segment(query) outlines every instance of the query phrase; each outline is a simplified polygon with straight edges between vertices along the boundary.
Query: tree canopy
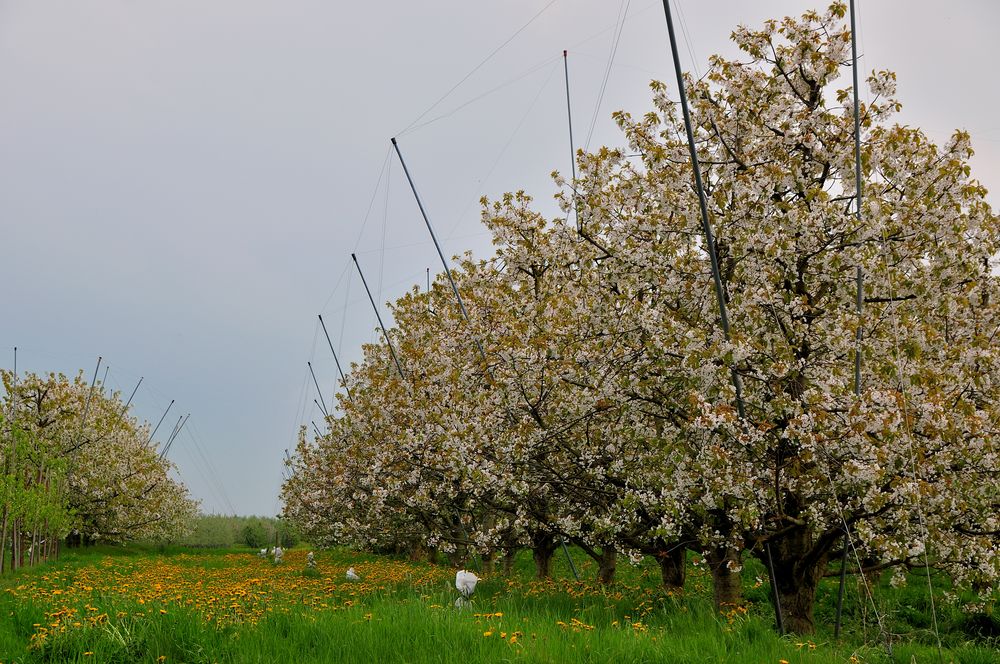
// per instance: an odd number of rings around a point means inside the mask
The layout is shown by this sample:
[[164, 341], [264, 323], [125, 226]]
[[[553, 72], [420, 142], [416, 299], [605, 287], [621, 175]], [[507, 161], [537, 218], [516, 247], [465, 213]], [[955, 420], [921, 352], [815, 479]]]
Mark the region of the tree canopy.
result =
[[[706, 76], [686, 82], [732, 331], [729, 341], [722, 335], [682, 121], [668, 85], [652, 82], [653, 109], [640, 116], [617, 112], [625, 145], [577, 155], [578, 178], [572, 183], [556, 174], [564, 217], [545, 219], [522, 191], [483, 203], [483, 222], [493, 235], [495, 256], [477, 262], [466, 256], [453, 272], [471, 321], [464, 321], [448, 284], [439, 277], [428, 294], [413, 290], [394, 303], [395, 328], [388, 331], [404, 369], [399, 376], [384, 343], [365, 346], [365, 360], [353, 365], [327, 434], [309, 440], [303, 431], [283, 493], [286, 514], [315, 542], [437, 547], [460, 555], [496, 553], [527, 545], [543, 563], [561, 539], [573, 540], [599, 562], [603, 581], [613, 578], [615, 554], [658, 557], [668, 584], [683, 585], [683, 551], [700, 550], [712, 569], [718, 603], [739, 601], [739, 574], [746, 555], [773, 560], [775, 588], [789, 629], [810, 633], [816, 584], [847, 546], [851, 572], [931, 565], [948, 573], [957, 585], [990, 592], [1000, 577], [1000, 478], [996, 437], [1000, 382], [1000, 281], [994, 272], [1000, 226], [969, 166], [970, 136], [961, 130], [939, 146], [917, 128], [892, 123], [899, 106], [892, 72], [869, 73], [870, 102], [861, 104], [863, 206], [855, 215], [853, 90], [837, 83], [849, 66], [845, 6], [838, 2], [825, 10], [732, 32], [742, 59], [713, 58]], [[738, 417], [731, 380], [731, 371], [742, 378], [746, 417]], [[862, 359], [861, 395], [855, 395], [854, 354]]]

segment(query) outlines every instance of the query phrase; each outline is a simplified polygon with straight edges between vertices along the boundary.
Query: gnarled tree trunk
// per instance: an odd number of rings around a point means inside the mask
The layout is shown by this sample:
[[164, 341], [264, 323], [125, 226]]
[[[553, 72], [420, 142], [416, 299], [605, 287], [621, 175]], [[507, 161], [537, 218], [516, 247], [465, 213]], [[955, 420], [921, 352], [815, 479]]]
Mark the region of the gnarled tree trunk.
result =
[[[770, 545], [774, 579], [774, 590], [779, 604], [775, 607], [776, 615], [780, 605], [783, 628], [786, 632], [805, 635], [816, 632], [813, 612], [818, 585], [827, 566], [830, 550], [829, 546], [818, 545], [811, 529], [803, 527], [785, 535]], [[757, 554], [764, 564], [768, 564], [766, 549]]]

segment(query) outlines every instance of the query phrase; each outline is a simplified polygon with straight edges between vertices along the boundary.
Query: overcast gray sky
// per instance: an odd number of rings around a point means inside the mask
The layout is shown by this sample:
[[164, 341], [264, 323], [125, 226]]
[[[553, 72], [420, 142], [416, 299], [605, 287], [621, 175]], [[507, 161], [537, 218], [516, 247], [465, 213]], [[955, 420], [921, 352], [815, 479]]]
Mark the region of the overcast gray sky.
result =
[[[190, 430], [171, 449], [181, 476], [207, 511], [276, 514], [284, 448], [293, 447], [297, 425], [319, 418], [305, 362], [312, 359], [329, 403], [336, 370], [315, 319], [321, 311], [345, 361], [359, 358], [359, 345], [374, 338], [375, 320], [357, 278], [347, 268], [354, 249], [381, 301], [390, 300], [440, 266], [396, 161], [375, 190], [395, 134], [448, 254], [490, 251], [478, 215], [478, 197], [523, 188], [551, 210], [551, 170], [569, 171], [561, 51], [569, 48], [575, 139], [592, 147], [621, 142], [609, 114], [620, 107], [638, 114], [649, 109], [648, 80], [673, 81], [661, 0], [600, 1], [534, 0], [351, 3], [314, 0], [0, 0], [0, 338], [0, 364], [10, 367], [12, 346], [19, 346], [22, 369], [92, 372], [98, 354], [110, 365], [109, 383], [128, 392], [141, 374], [146, 379], [136, 399], [136, 413], [155, 422], [173, 397], [174, 416], [191, 411]], [[940, 142], [957, 126], [973, 132], [974, 173], [990, 190], [1000, 186], [996, 27], [1000, 22], [1000, 4], [988, 1], [860, 0], [863, 67], [896, 70], [904, 122], [920, 126]], [[752, 24], [826, 4], [794, 1], [677, 1], [690, 42], [681, 46], [684, 67], [704, 71], [711, 53], [734, 54], [728, 35], [738, 23]], [[402, 131], [542, 9], [535, 20], [408, 131]], [[627, 15], [601, 104], [594, 115], [620, 13], [627, 6]]]

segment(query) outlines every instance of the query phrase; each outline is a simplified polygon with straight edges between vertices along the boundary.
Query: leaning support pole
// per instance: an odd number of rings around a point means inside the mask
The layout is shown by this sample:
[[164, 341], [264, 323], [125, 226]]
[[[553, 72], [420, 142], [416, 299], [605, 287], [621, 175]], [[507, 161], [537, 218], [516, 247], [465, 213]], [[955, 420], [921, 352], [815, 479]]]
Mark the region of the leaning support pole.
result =
[[351, 256], [356, 266], [363, 283], [365, 289], [374, 310], [385, 341], [389, 349], [400, 377], [405, 379], [404, 373], [389, 336], [388, 331], [383, 323], [377, 306], [365, 279], [364, 275], [357, 260], [356, 256], [353, 252]]
[[182, 421], [184, 420], [184, 416], [182, 414], [178, 419], [171, 431], [165, 443], [164, 444], [160, 454], [160, 458], [162, 459], [165, 451], [169, 446], [174, 437], [178, 432]]
[[[438, 254], [458, 304], [461, 313], [466, 323], [471, 325], [470, 319], [444, 254], [434, 232], [412, 178], [401, 153], [396, 138], [392, 137], [391, 141], [401, 164], [417, 204]], [[472, 335], [485, 367], [489, 373], [490, 371], [483, 347], [477, 336]]]
[[565, 538], [561, 538], [561, 546], [563, 550], [569, 565], [575, 581], [579, 581], [580, 580], [578, 572], [565, 541]]
[[571, 166], [573, 197], [573, 209], [575, 217], [576, 228], [578, 233], [582, 230], [579, 216], [578, 201], [576, 193], [577, 179], [575, 163], [576, 154], [572, 128], [571, 102], [569, 82], [568, 65], [568, 54], [567, 50], [563, 50], [564, 72], [569, 139], [569, 144], [571, 152]]
[[326, 406], [324, 397], [320, 388], [313, 369], [310, 362], [306, 362], [308, 367], [318, 394], [323, 413], [326, 417], [330, 417], [330, 414]]
[[152, 442], [154, 436], [157, 431], [170, 410], [175, 401], [176, 400], [171, 400], [171, 401], [163, 415], [151, 433], [146, 445], [148, 447]]
[[[695, 183], [699, 202], [706, 247], [710, 259], [721, 325], [726, 342], [730, 341], [730, 328], [724, 288], [721, 277], [714, 236], [708, 214], [707, 203], [695, 143], [683, 76], [677, 46], [670, 8], [669, 0], [663, 0], [670, 41], [672, 57], [675, 70]], [[742, 392], [742, 381], [734, 365], [731, 369], [732, 381], [735, 389], [737, 410], [740, 419], [746, 418]]]
[[102, 361], [102, 357], [98, 357], [97, 364], [84, 407], [77, 434], [76, 441], [78, 444], [79, 439], [82, 434], [89, 410], [91, 400], [96, 383], [99, 370]]
[[160, 454], [160, 458], [161, 460], [165, 458], [169, 452], [176, 438], [180, 433], [190, 416], [190, 413], [185, 416], [183, 416], [169, 438]]
[[[17, 387], [18, 378], [17, 359], [17, 348], [16, 345], [13, 349], [13, 374], [12, 379], [14, 388]], [[11, 403], [10, 420], [14, 419], [15, 415], [17, 400], [16, 388], [11, 396]]]
[[785, 632], [781, 607], [780, 600], [776, 583], [776, 579], [772, 557], [770, 543], [765, 543], [765, 548], [767, 559], [770, 582], [775, 607], [776, 623], [779, 635], [784, 636]]
[[343, 383], [349, 399], [351, 399], [351, 394], [343, 371], [336, 352], [333, 347], [331, 340], [324, 322], [322, 316], [318, 314], [319, 322], [320, 322], [332, 354], [334, 358], [337, 369]]
[[136, 393], [143, 381], [143, 376], [139, 380], [119, 414], [118, 419], [121, 419], [126, 413]]

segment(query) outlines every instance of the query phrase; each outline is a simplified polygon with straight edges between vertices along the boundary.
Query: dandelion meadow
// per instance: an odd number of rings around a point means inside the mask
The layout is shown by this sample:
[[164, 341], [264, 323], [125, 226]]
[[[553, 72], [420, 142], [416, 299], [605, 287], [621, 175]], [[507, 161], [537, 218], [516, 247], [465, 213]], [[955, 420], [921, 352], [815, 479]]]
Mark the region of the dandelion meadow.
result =
[[[809, 639], [776, 636], [763, 580], [751, 581], [745, 602], [716, 614], [711, 604], [710, 577], [702, 565], [694, 567], [685, 593], [666, 593], [658, 583], [659, 569], [653, 564], [621, 569], [615, 586], [573, 581], [563, 560], [555, 561], [553, 579], [536, 580], [527, 556], [518, 559], [509, 573], [483, 576], [469, 605], [457, 609], [453, 567], [339, 550], [316, 553], [316, 568], [306, 567], [306, 549], [292, 550], [278, 566], [248, 550], [151, 549], [98, 547], [90, 551], [66, 553], [58, 563], [13, 574], [0, 583], [0, 661], [7, 662], [375, 662], [568, 662], [693, 662], [698, 661], [796, 663], [855, 662], [905, 662], [935, 655], [930, 633], [912, 619], [924, 599], [917, 593], [887, 592], [881, 605], [895, 632], [892, 656], [880, 643], [865, 644], [864, 630], [876, 630], [862, 603], [851, 601], [847, 611], [858, 626], [836, 644], [825, 628]], [[944, 629], [948, 660], [967, 663], [995, 661], [996, 652], [959, 613], [946, 613]], [[832, 616], [832, 583], [820, 604], [821, 617]], [[344, 572], [353, 565], [361, 580], [348, 581]], [[579, 571], [592, 577], [595, 570], [585, 562]]]

